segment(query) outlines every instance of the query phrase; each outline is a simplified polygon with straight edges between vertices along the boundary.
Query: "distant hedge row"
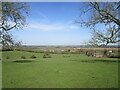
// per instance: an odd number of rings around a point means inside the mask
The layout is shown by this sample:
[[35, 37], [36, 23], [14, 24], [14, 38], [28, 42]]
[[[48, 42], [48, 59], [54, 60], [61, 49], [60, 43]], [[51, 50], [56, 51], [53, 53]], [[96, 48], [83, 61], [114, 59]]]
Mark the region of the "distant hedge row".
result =
[[[74, 50], [70, 49], [66, 50], [59, 50], [55, 51], [57, 50], [49, 51], [51, 50], [41, 51], [43, 50], [37, 51], [25, 49], [16, 49], [18, 51], [24, 51], [36, 53], [43, 53], [56, 54], [84, 54], [88, 56], [97, 57], [110, 57], [114, 58], [115, 57], [119, 58], [120, 57], [119, 53], [120, 53], [119, 49], [118, 51], [116, 50], [109, 50], [103, 49], [105, 50], [97, 50], [83, 49], [78, 49]], [[15, 49], [10, 48], [6, 49], [2, 50], [4, 51], [12, 51]]]

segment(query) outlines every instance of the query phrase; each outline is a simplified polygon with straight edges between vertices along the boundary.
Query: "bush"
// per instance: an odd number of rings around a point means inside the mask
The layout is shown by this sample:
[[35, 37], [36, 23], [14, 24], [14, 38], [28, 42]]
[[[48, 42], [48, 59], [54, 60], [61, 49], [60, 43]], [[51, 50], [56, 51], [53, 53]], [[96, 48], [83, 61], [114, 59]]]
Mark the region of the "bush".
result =
[[3, 48], [2, 51], [13, 51], [13, 48]]
[[72, 57], [69, 55], [65, 56], [62, 57]]
[[51, 58], [50, 54], [46, 53], [43, 55], [43, 58]]
[[29, 58], [38, 58], [34, 55], [33, 55]]
[[24, 55], [20, 57], [23, 59], [27, 59], [26, 58]]
[[10, 59], [9, 55], [8, 57], [7, 55], [6, 59]]
[[86, 51], [88, 50], [86, 50], [85, 54], [88, 56], [93, 56], [94, 52], [91, 50]]
[[107, 56], [107, 51], [106, 48], [103, 52], [103, 55]]

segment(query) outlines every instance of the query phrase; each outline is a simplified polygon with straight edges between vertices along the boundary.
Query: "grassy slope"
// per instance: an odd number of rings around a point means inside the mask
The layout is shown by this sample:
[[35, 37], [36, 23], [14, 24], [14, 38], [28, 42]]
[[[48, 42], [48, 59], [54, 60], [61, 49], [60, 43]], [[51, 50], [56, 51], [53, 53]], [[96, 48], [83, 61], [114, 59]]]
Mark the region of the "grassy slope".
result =
[[[103, 62], [97, 62], [93, 63], [83, 62], [79, 62], [79, 60], [94, 60], [98, 59], [109, 60], [109, 58], [96, 58], [88, 57], [84, 55], [74, 54], [71, 55], [71, 57], [62, 57], [68, 55], [57, 54], [52, 55], [51, 54], [52, 58], [45, 58], [47, 59], [42, 58], [43, 54], [37, 53], [15, 51], [3, 52], [3, 88], [114, 88], [118, 87], [118, 64], [115, 62], [111, 63]], [[11, 61], [16, 60], [20, 60], [20, 58], [23, 54], [24, 55], [28, 58], [25, 60], [30, 60], [30, 58], [29, 57], [33, 55], [33, 54], [37, 56], [37, 60], [36, 58], [35, 62], [25, 63], [16, 63]], [[8, 56], [11, 58], [7, 60], [6, 57], [6, 56]]]

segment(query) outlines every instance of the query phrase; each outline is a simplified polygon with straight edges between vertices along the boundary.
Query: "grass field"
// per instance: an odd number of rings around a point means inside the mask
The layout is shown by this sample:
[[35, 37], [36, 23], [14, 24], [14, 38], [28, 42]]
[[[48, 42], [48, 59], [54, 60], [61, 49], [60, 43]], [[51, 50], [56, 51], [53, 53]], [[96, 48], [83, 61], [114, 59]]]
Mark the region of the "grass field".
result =
[[[117, 88], [118, 86], [118, 62], [104, 62], [100, 61], [98, 62], [92, 60], [119, 60], [116, 58], [101, 58], [89, 57], [85, 55], [81, 54], [69, 54], [71, 55], [63, 54], [49, 54], [53, 57], [51, 58], [43, 58], [43, 53], [36, 53], [20, 51], [4, 51], [3, 54], [3, 68], [2, 66], [3, 72], [3, 78], [2, 85], [3, 83], [3, 88]], [[31, 61], [22, 63], [18, 62], [13, 62], [16, 61], [20, 61], [18, 60], [22, 60]], [[29, 58], [33, 55], [34, 55], [38, 58], [33, 59]], [[21, 59], [22, 54], [23, 55], [27, 58], [25, 59]], [[7, 56], [9, 56], [9, 59], [6, 59]], [[87, 61], [91, 61], [92, 62], [89, 62]], [[86, 61], [86, 62], [82, 62], [85, 61]]]

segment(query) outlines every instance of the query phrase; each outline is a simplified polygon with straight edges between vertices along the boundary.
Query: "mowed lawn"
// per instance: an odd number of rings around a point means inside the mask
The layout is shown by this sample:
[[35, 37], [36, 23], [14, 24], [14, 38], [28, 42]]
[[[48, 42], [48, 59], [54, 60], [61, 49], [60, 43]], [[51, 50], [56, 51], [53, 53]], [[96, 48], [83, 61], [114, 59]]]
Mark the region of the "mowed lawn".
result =
[[[89, 60], [117, 60], [117, 58], [101, 58], [89, 57], [85, 55], [79, 54], [71, 54], [70, 57], [66, 54], [49, 54], [53, 57], [51, 58], [43, 58], [43, 54], [41, 53], [36, 53], [20, 51], [4, 51], [2, 55], [3, 55], [3, 62], [2, 66], [3, 72], [2, 71], [3, 77], [1, 78], [3, 78], [2, 82], [3, 88], [117, 88], [118, 86], [118, 63], [116, 62], [81, 62], [82, 59], [82, 61]], [[25, 60], [20, 57], [23, 55], [27, 58], [25, 59], [26, 61], [28, 60], [32, 62], [26, 62], [22, 63], [18, 62], [14, 62], [14, 61], [19, 60]], [[33, 59], [29, 58], [33, 55], [34, 55], [38, 58]], [[7, 56], [9, 56], [9, 59], [6, 59]]]

